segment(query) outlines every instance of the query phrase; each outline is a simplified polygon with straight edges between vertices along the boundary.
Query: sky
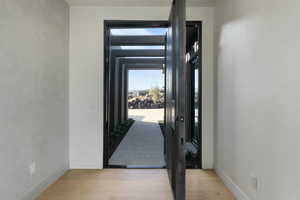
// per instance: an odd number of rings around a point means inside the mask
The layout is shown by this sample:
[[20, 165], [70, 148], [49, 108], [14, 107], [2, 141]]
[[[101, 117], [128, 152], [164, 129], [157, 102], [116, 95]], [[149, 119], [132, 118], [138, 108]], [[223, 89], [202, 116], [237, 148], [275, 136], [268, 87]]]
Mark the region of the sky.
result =
[[128, 73], [129, 79], [129, 83], [128, 87], [129, 91], [135, 90], [139, 90], [150, 89], [150, 88], [158, 86], [160, 88], [162, 88], [164, 85], [164, 75], [161, 70], [129, 70], [129, 75]]

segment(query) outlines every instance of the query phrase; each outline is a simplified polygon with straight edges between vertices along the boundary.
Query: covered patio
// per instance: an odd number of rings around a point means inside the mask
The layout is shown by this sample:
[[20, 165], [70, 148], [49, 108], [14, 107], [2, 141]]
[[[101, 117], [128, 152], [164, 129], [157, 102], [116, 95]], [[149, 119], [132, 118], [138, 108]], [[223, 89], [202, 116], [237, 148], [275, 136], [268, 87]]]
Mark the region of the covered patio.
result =
[[127, 134], [111, 157], [109, 161], [109, 165], [123, 166], [129, 168], [161, 168], [165, 166], [165, 163], [163, 151], [163, 136], [160, 128], [158, 122], [163, 120], [164, 113], [164, 109], [128, 109], [128, 117], [133, 119], [136, 121], [132, 126]]

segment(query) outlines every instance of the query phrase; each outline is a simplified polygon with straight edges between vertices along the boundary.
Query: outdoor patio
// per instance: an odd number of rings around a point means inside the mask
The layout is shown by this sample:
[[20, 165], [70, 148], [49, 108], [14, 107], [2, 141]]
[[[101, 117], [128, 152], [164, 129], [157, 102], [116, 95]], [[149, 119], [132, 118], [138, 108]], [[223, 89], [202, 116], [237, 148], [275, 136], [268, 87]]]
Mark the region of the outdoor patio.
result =
[[127, 134], [121, 143], [113, 154], [109, 161], [109, 165], [119, 165], [126, 166], [129, 168], [157, 167], [161, 167], [165, 166], [163, 151], [163, 137], [158, 122], [159, 121], [163, 120], [164, 113], [164, 109], [129, 109], [128, 112], [129, 118], [133, 118], [135, 122], [132, 126]]

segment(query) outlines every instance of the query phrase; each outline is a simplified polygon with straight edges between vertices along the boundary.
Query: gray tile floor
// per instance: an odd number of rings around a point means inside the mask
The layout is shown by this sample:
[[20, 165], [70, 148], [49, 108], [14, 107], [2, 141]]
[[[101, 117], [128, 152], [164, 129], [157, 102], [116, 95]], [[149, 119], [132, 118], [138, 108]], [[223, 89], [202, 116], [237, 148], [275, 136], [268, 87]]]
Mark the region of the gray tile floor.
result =
[[165, 163], [163, 153], [163, 137], [159, 126], [158, 121], [163, 120], [163, 116], [164, 112], [163, 109], [129, 109], [129, 118], [132, 118], [136, 120], [125, 137], [112, 156], [109, 161], [109, 165], [124, 165], [128, 167], [136, 168], [151, 167], [160, 167], [165, 166]]

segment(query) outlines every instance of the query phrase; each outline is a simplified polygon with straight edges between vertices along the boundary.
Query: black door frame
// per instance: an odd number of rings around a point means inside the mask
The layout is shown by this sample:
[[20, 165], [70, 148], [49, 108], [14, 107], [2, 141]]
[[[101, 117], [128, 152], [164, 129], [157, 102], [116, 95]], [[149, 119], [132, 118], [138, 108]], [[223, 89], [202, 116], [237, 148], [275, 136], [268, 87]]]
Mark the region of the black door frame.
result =
[[[167, 27], [170, 23], [167, 21], [162, 21], [128, 20], [105, 20], [104, 23], [104, 56], [103, 67], [104, 65], [103, 74], [103, 133], [103, 168], [111, 168], [108, 163], [109, 157], [108, 152], [109, 144], [108, 146], [109, 126], [109, 117], [110, 115], [109, 110], [109, 106], [110, 84], [109, 86], [110, 78], [109, 74], [110, 70], [110, 62], [109, 58], [110, 54], [110, 35], [109, 30], [112, 28], [144, 28]], [[200, 147], [199, 145], [200, 152], [199, 154], [200, 164], [202, 167], [202, 123], [201, 114], [199, 116], [199, 133], [200, 137], [199, 139]], [[199, 70], [199, 98], [200, 108], [199, 110], [202, 114], [202, 70]], [[193, 24], [200, 24], [201, 26], [201, 21], [186, 21], [186, 25]], [[202, 32], [202, 28], [200, 28], [201, 32], [200, 36], [201, 38], [199, 45], [201, 54], [202, 54]], [[202, 55], [201, 56], [200, 69], [202, 69]], [[191, 107], [191, 102], [187, 100], [187, 105]]]

